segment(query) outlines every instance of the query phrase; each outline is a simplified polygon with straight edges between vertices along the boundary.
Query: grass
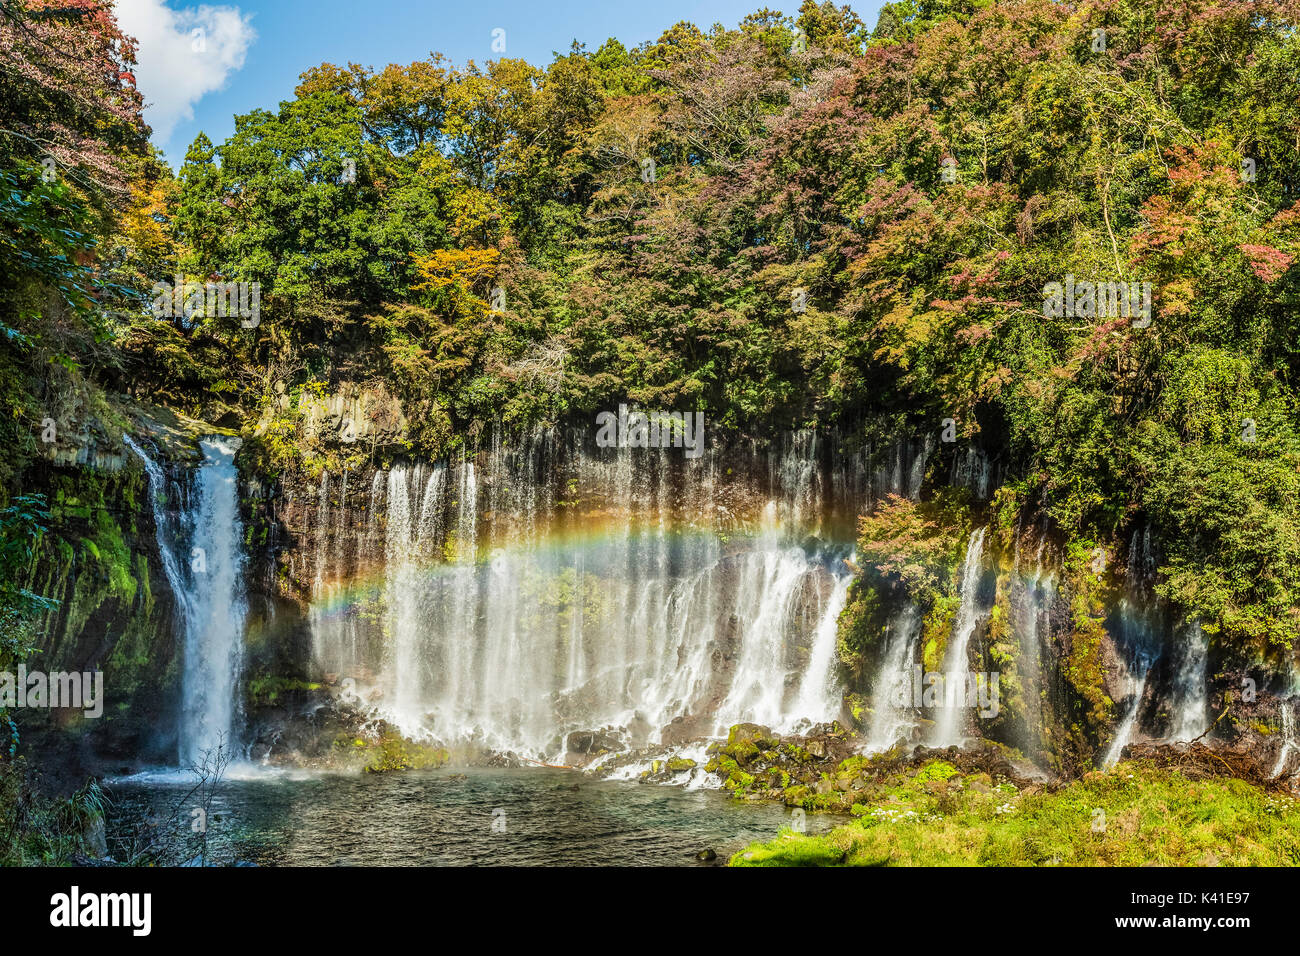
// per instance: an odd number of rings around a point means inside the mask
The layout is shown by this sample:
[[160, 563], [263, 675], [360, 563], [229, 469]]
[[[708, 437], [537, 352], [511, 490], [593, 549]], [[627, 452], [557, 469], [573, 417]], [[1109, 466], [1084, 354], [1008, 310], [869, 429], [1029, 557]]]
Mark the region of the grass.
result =
[[1124, 762], [1109, 771], [1093, 773], [1054, 792], [1019, 791], [1009, 783], [995, 784], [984, 774], [963, 777], [950, 765], [934, 760], [919, 770], [902, 773], [884, 782], [853, 810], [860, 818], [819, 837], [784, 831], [775, 840], [751, 845], [730, 858], [731, 866], [882, 865], [911, 866], [1111, 866], [1300, 865], [1300, 801], [1232, 778], [1190, 779], [1178, 772], [1139, 762]]
[[92, 781], [66, 799], [47, 799], [32, 791], [24, 760], [20, 757], [15, 760], [0, 760], [0, 866], [69, 865], [80, 855], [93, 854], [86, 841], [86, 827], [96, 820], [102, 821], [105, 815], [107, 800], [97, 783]]

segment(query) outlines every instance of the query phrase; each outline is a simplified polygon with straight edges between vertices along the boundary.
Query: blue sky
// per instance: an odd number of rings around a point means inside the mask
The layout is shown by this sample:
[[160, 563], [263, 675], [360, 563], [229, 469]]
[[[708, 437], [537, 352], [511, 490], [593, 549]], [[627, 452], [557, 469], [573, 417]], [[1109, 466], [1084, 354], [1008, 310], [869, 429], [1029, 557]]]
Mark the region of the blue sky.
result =
[[[566, 52], [575, 37], [593, 51], [612, 35], [629, 47], [654, 39], [677, 21], [688, 20], [705, 30], [716, 21], [730, 27], [764, 4], [764, 0], [656, 0], [652, 3], [573, 0], [545, 3], [522, 0], [453, 2], [441, 0], [239, 0], [200, 5], [171, 0], [115, 0], [122, 27], [140, 41], [138, 80], [147, 102], [146, 118], [155, 129], [154, 140], [175, 167], [199, 130], [220, 145], [233, 131], [233, 116], [259, 107], [272, 109], [291, 96], [300, 72], [326, 61], [381, 67], [391, 62], [408, 63], [438, 50], [458, 64], [510, 56], [545, 66], [555, 51]], [[874, 24], [880, 0], [849, 3], [870, 27]], [[801, 0], [767, 0], [766, 5], [792, 15]], [[492, 52], [493, 29], [505, 29], [505, 54]]]

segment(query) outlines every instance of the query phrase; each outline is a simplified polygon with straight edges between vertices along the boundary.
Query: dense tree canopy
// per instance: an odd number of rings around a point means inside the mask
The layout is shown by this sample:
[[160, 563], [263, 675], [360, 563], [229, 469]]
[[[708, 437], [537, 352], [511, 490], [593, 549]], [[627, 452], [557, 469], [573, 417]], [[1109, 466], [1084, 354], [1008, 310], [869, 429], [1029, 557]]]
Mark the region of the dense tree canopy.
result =
[[[1006, 501], [1049, 518], [1064, 536], [1116, 542], [1148, 523], [1164, 545], [1162, 589], [1185, 612], [1241, 641], [1289, 643], [1300, 624], [1300, 449], [1294, 424], [1300, 343], [1295, 258], [1300, 251], [1300, 47], [1295, 0], [953, 0], [888, 3], [872, 31], [846, 8], [808, 0], [791, 16], [761, 9], [733, 29], [673, 25], [655, 44], [575, 46], [544, 68], [509, 59], [456, 67], [437, 54], [405, 66], [322, 65], [305, 73], [292, 100], [239, 117], [226, 143], [197, 138], [175, 178], [145, 148], [130, 74], [131, 50], [100, 3], [60, 1], [87, 14], [50, 17], [34, 2], [5, 4], [0, 36], [3, 248], [7, 384], [22, 430], [40, 420], [49, 357], [63, 372], [212, 417], [234, 410], [247, 423], [278, 407], [283, 434], [295, 427], [278, 394], [382, 379], [406, 404], [417, 454], [440, 455], [498, 423], [521, 428], [631, 402], [707, 412], [711, 421], [762, 436], [788, 427], [835, 426], [845, 435], [938, 431], [945, 418], [1004, 465]], [[230, 316], [160, 317], [127, 302], [173, 276], [261, 283], [261, 323], [249, 329]], [[1149, 284], [1150, 321], [1084, 306], [1057, 315], [1043, 305], [1053, 282]], [[84, 54], [75, 65], [33, 48], [42, 35]], [[51, 184], [40, 177], [46, 150], [70, 173]], [[267, 452], [272, 467], [294, 467], [284, 444]]]

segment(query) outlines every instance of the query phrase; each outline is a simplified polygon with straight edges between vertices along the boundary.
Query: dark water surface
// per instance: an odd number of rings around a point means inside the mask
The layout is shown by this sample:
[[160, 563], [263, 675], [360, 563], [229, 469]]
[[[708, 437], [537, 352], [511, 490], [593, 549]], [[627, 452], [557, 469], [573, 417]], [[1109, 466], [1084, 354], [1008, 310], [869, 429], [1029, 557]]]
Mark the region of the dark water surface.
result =
[[[778, 805], [739, 803], [723, 792], [587, 779], [571, 771], [529, 768], [444, 770], [371, 775], [282, 775], [269, 771], [220, 782], [209, 823], [210, 859], [220, 863], [246, 861], [262, 865], [445, 865], [618, 866], [695, 865], [695, 854], [706, 847], [716, 851], [719, 863], [751, 841], [771, 838], [793, 821], [790, 809]], [[121, 780], [108, 787], [110, 851], [149, 817], [171, 814], [192, 786], [183, 777]], [[805, 818], [808, 833], [825, 832], [845, 818], [810, 814]], [[182, 836], [191, 844], [192, 797], [177, 816]], [[177, 847], [175, 859], [184, 859], [184, 847]]]

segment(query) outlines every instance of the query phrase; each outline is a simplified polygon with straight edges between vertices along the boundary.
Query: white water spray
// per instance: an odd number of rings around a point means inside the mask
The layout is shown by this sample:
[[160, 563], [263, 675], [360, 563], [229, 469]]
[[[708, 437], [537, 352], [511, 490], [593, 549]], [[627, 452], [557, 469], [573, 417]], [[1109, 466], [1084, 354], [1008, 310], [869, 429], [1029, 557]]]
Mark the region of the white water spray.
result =
[[[706, 458], [674, 471], [659, 457], [636, 458], [630, 449], [607, 455], [554, 456], [551, 437], [542, 435], [470, 460], [435, 466], [397, 466], [376, 478], [371, 497], [385, 512], [368, 543], [384, 564], [376, 614], [354, 647], [339, 639], [317, 614], [316, 657], [320, 670], [355, 679], [361, 698], [407, 735], [556, 760], [572, 732], [609, 729], [628, 747], [653, 746], [676, 717], [689, 721], [692, 736], [724, 735], [729, 724], [752, 720], [785, 732], [838, 717], [843, 689], [836, 678], [836, 626], [851, 577], [836, 553], [795, 546], [799, 536], [819, 526], [821, 509], [815, 442], [804, 436], [771, 467], [781, 495], [769, 503], [761, 527], [724, 538], [713, 532], [719, 513], [713, 462]], [[577, 494], [592, 513], [620, 516], [593, 524], [555, 502]], [[325, 544], [316, 549], [319, 557], [358, 549]]]
[[917, 724], [915, 708], [900, 706], [900, 699], [910, 700], [913, 668], [919, 660], [922, 619], [920, 611], [915, 605], [910, 603], [888, 624], [882, 661], [873, 690], [871, 705], [873, 712], [866, 752], [873, 753], [887, 750]]
[[1168, 738], [1173, 741], [1191, 741], [1205, 732], [1209, 723], [1207, 711], [1207, 675], [1208, 639], [1198, 621], [1187, 627], [1187, 633], [1178, 646], [1173, 692], [1171, 729]]
[[[971, 533], [963, 566], [960, 593], [961, 602], [953, 624], [945, 659], [946, 666], [944, 675], [945, 697], [951, 697], [953, 689], [967, 686], [970, 673], [968, 654], [969, 643], [979, 620], [978, 591], [981, 561], [986, 530], [981, 528]], [[964, 709], [954, 705], [954, 701], [948, 698], [940, 710], [935, 729], [935, 746], [944, 747], [962, 744], [965, 738], [963, 723]]]
[[242, 645], [246, 606], [243, 587], [242, 524], [239, 514], [235, 456], [241, 444], [239, 439], [215, 436], [200, 441], [206, 459], [196, 472], [189, 506], [180, 511], [180, 527], [175, 527], [163, 505], [170, 491], [180, 495], [180, 487], [170, 486], [160, 467], [128, 436], [125, 443], [142, 459], [149, 479], [159, 551], [176, 600], [183, 628], [183, 660], [180, 719], [178, 729], [178, 757], [182, 766], [197, 764], [221, 742], [229, 751], [237, 749], [237, 697], [242, 661]]
[[1140, 708], [1150, 674], [1150, 663], [1142, 658], [1138, 658], [1126, 674], [1125, 681], [1125, 698], [1132, 700], [1125, 716], [1117, 728], [1116, 735], [1103, 761], [1103, 766], [1107, 768], [1112, 767], [1119, 761], [1124, 747], [1130, 742], [1137, 728]]

